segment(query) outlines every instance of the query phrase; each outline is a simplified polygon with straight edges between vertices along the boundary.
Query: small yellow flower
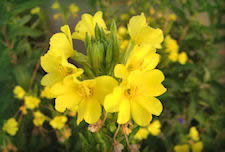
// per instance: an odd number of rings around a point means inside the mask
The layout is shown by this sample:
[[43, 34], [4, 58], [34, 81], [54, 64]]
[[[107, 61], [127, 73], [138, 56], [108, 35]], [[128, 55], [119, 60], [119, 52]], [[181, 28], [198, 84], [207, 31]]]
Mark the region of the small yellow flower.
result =
[[170, 52], [168, 57], [172, 62], [176, 62], [178, 58], [178, 53], [175, 51], [171, 52]]
[[22, 99], [23, 99], [26, 93], [24, 89], [20, 86], [16, 86], [13, 91], [15, 98]]
[[185, 52], [181, 52], [178, 56], [178, 60], [180, 64], [185, 64], [187, 62], [188, 58], [187, 54]]
[[40, 7], [36, 7], [31, 10], [31, 14], [39, 14], [40, 12]]
[[174, 151], [177, 152], [189, 152], [189, 145], [188, 144], [185, 144], [181, 145], [177, 145], [174, 147]]
[[69, 5], [69, 9], [72, 14], [77, 14], [78, 10], [79, 12], [79, 7], [75, 4], [73, 3]]
[[41, 91], [41, 96], [42, 98], [53, 99], [54, 97], [53, 93], [49, 90], [52, 90], [48, 87], [45, 87], [44, 90]]
[[34, 117], [33, 121], [34, 125], [38, 127], [43, 125], [44, 121], [46, 120], [46, 116], [39, 111], [35, 111], [37, 112], [34, 112]]
[[150, 15], [154, 15], [155, 13], [155, 9], [153, 8], [151, 8], [149, 9]]
[[159, 120], [157, 120], [153, 121], [148, 127], [148, 131], [153, 135], [156, 136], [161, 132], [160, 127], [161, 129], [161, 125]]
[[137, 124], [141, 126], [147, 126], [152, 119], [152, 114], [159, 116], [161, 113], [163, 108], [161, 103], [156, 97], [164, 93], [166, 89], [161, 83], [164, 79], [163, 73], [159, 70], [154, 69], [149, 71], [143, 72], [136, 70], [131, 72], [128, 77], [126, 81], [126, 78], [119, 86], [114, 89], [112, 93], [106, 96], [104, 103], [104, 107], [107, 112], [119, 112], [117, 122], [120, 124], [124, 124], [130, 120], [131, 116]]
[[81, 21], [78, 22], [75, 28], [75, 32], [72, 35], [74, 39], [84, 40], [86, 36], [86, 32], [88, 34], [89, 38], [94, 37], [95, 37], [95, 28], [96, 24], [106, 32], [104, 33], [108, 33], [106, 25], [102, 17], [103, 15], [104, 14], [100, 11], [97, 11], [94, 16], [92, 16], [89, 14], [83, 14], [81, 17]]
[[135, 134], [134, 138], [138, 140], [140, 140], [147, 139], [147, 138], [149, 134], [148, 130], [145, 128], [139, 128], [138, 132]]
[[199, 141], [199, 142], [192, 144], [192, 152], [202, 152], [203, 148], [203, 142]]
[[53, 3], [51, 7], [52, 9], [56, 10], [60, 8], [60, 6], [59, 1], [58, 3], [57, 1]]
[[126, 34], [127, 33], [127, 29], [123, 26], [120, 26], [118, 30], [118, 34], [122, 36]]
[[50, 121], [50, 125], [55, 129], [59, 129], [59, 130], [63, 128], [64, 127], [66, 122], [67, 122], [67, 117], [65, 116], [55, 116], [57, 117], [53, 117], [55, 118]]
[[199, 133], [196, 127], [191, 127], [189, 132], [189, 136], [193, 139], [191, 140], [198, 141], [199, 139]]
[[170, 20], [175, 21], [176, 21], [176, 14], [170, 14], [169, 17]]
[[87, 80], [81, 81], [71, 78], [72, 79], [66, 79], [63, 84], [60, 84], [53, 87], [54, 92], [58, 92], [57, 98], [56, 98], [55, 102], [55, 106], [56, 110], [60, 112], [64, 112], [67, 109], [73, 110], [76, 106], [77, 108], [78, 115], [77, 122], [78, 124], [84, 119], [87, 123], [92, 124], [98, 121], [101, 115], [102, 107], [101, 109], [101, 104], [103, 104], [105, 96], [110, 93], [112, 92], [113, 88], [117, 85], [117, 81], [113, 78], [109, 76], [101, 76], [94, 79]]
[[165, 42], [166, 52], [172, 52], [170, 51], [174, 52], [178, 52], [179, 47], [176, 40], [171, 38], [169, 35], [167, 37], [166, 35]]
[[146, 44], [150, 45], [155, 48], [161, 48], [161, 43], [163, 40], [163, 34], [162, 30], [158, 29], [151, 28], [150, 25], [149, 27], [146, 21], [146, 18], [143, 13], [141, 15], [135, 16], [130, 19], [128, 26], [128, 31], [132, 40], [136, 42], [135, 43], [139, 45], [142, 44]]
[[120, 19], [123, 21], [128, 20], [129, 16], [129, 14], [125, 13], [120, 15]]
[[16, 120], [14, 119], [16, 118], [11, 118], [7, 120], [8, 121], [4, 123], [3, 127], [3, 131], [4, 131], [11, 135], [12, 136], [14, 136], [18, 130], [18, 124]]
[[125, 50], [128, 45], [129, 41], [127, 40], [122, 40], [120, 44], [120, 50], [121, 52]]
[[24, 115], [28, 114], [27, 113], [27, 109], [25, 105], [21, 106], [19, 109], [22, 113]]
[[28, 109], [33, 109], [39, 106], [40, 100], [39, 98], [31, 96], [25, 96], [25, 104]]

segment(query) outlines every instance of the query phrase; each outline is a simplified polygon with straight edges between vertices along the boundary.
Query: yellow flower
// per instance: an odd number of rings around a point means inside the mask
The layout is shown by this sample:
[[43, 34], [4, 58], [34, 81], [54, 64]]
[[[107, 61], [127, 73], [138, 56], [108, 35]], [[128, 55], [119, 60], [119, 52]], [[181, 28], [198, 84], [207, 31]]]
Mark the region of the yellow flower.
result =
[[67, 122], [67, 117], [65, 116], [55, 116], [57, 117], [53, 117], [55, 118], [50, 121], [50, 125], [55, 129], [59, 129], [59, 130], [63, 128], [64, 127], [66, 122]]
[[163, 34], [162, 30], [158, 29], [151, 28], [151, 27], [147, 25], [146, 18], [143, 13], [141, 15], [135, 16], [130, 19], [128, 26], [128, 31], [132, 40], [136, 42], [135, 43], [139, 45], [142, 44], [146, 44], [150, 45], [155, 48], [161, 48], [161, 43], [163, 40]]
[[178, 58], [178, 53], [175, 51], [171, 52], [170, 52], [168, 57], [172, 62], [176, 62]]
[[185, 64], [187, 62], [188, 58], [187, 54], [185, 52], [181, 52], [178, 56], [178, 60], [180, 64]]
[[170, 14], [169, 17], [170, 20], [175, 21], [176, 21], [176, 14]]
[[127, 40], [122, 40], [120, 44], [120, 50], [121, 52], [125, 50], [125, 49], [128, 45], [129, 41]]
[[27, 110], [26, 105], [25, 107], [24, 105], [19, 108], [19, 110], [23, 113], [21, 114], [25, 115], [27, 114]]
[[34, 112], [34, 117], [33, 122], [35, 126], [42, 126], [45, 120], [46, 120], [46, 116], [39, 111], [35, 111], [37, 112]]
[[20, 86], [16, 86], [13, 91], [15, 98], [22, 99], [23, 99], [26, 93], [24, 89]]
[[72, 35], [74, 39], [84, 40], [86, 36], [86, 32], [88, 34], [89, 38], [94, 37], [95, 37], [95, 27], [97, 23], [100, 28], [102, 28], [107, 34], [107, 28], [105, 23], [102, 17], [103, 13], [100, 11], [99, 11], [93, 16], [92, 16], [89, 14], [83, 14], [81, 18], [81, 21], [78, 22], [75, 28], [75, 32]]
[[81, 81], [72, 78], [68, 79], [65, 79], [64, 83], [54, 86], [53, 89], [58, 95], [55, 101], [55, 106], [56, 110], [60, 112], [65, 112], [66, 108], [71, 110], [78, 106], [77, 109], [78, 115], [77, 122], [78, 124], [84, 119], [87, 123], [92, 124], [96, 122], [97, 122], [101, 115], [102, 107], [101, 109], [101, 104], [103, 104], [105, 96], [110, 93], [112, 92], [113, 88], [117, 85], [117, 81], [113, 78], [109, 76], [101, 76], [94, 79]]
[[148, 131], [153, 135], [156, 136], [161, 132], [160, 127], [161, 129], [161, 125], [159, 120], [157, 120], [153, 121], [148, 127]]
[[79, 12], [79, 7], [75, 4], [73, 3], [69, 5], [69, 9], [72, 14], [77, 14], [78, 10]]
[[155, 12], [154, 8], [151, 8], [149, 9], [150, 15], [154, 15], [155, 13]]
[[148, 130], [145, 128], [139, 128], [138, 132], [135, 134], [134, 138], [138, 140], [140, 140], [147, 139], [147, 138], [149, 134]]
[[51, 92], [49, 87], [45, 87], [44, 90], [41, 91], [41, 96], [42, 98], [53, 99], [54, 97], [53, 93]]
[[192, 144], [192, 152], [202, 152], [203, 148], [203, 144], [200, 140], [199, 142]]
[[127, 123], [130, 119], [131, 116], [137, 124], [141, 126], [147, 126], [152, 119], [152, 114], [159, 116], [163, 108], [161, 102], [155, 97], [165, 93], [166, 89], [161, 83], [164, 79], [163, 73], [159, 70], [154, 69], [149, 71], [143, 72], [137, 70], [130, 73], [127, 79], [123, 81], [120, 85], [114, 89], [112, 93], [106, 96], [104, 104], [104, 107], [107, 112], [119, 112], [117, 121], [119, 124], [123, 124]]
[[126, 34], [127, 33], [127, 29], [123, 26], [120, 26], [118, 30], [118, 34], [122, 36]]
[[16, 120], [14, 119], [16, 118], [11, 118], [7, 120], [8, 121], [4, 123], [3, 127], [3, 131], [4, 131], [11, 135], [12, 136], [14, 136], [18, 130], [18, 124]]
[[115, 67], [114, 72], [116, 77], [121, 78], [126, 78], [129, 73], [135, 70], [146, 71], [151, 70], [155, 68], [159, 62], [159, 58], [160, 58], [159, 54], [157, 54], [155, 53], [155, 49], [153, 48], [149, 45], [144, 45], [140, 46], [136, 45], [133, 50], [127, 61], [126, 65], [121, 64], [117, 64]]
[[125, 13], [120, 15], [120, 19], [123, 21], [128, 20], [129, 16], [130, 15]]
[[199, 139], [199, 133], [197, 129], [195, 128], [197, 127], [191, 127], [189, 132], [189, 136], [193, 139], [191, 140], [198, 141]]
[[57, 1], [53, 3], [51, 7], [51, 8], [56, 10], [60, 8], [60, 5]]
[[174, 151], [177, 152], [189, 152], [189, 145], [188, 144], [185, 144], [181, 145], [177, 145], [174, 147]]
[[39, 98], [31, 96], [25, 96], [25, 104], [28, 109], [33, 109], [39, 106], [40, 100]]
[[44, 70], [48, 73], [42, 78], [41, 83], [42, 85], [50, 87], [54, 85], [63, 81], [66, 77], [71, 75], [76, 76], [80, 76], [83, 72], [83, 70], [78, 68], [67, 61], [67, 58], [71, 57], [73, 54], [73, 48], [71, 34], [68, 25], [64, 25], [66, 26], [61, 27], [62, 32], [64, 33], [58, 33], [53, 35], [50, 41], [50, 50], [45, 55], [41, 57], [41, 65]]
[[31, 14], [36, 14], [40, 13], [40, 7], [36, 7], [31, 10]]
[[175, 52], [177, 53], [179, 48], [176, 40], [171, 38], [169, 35], [167, 37], [166, 35], [165, 41], [165, 45], [167, 53], [168, 52], [172, 52], [170, 51]]
[[53, 19], [56, 20], [57, 20], [61, 17], [63, 17], [63, 14], [59, 13], [57, 13], [53, 15]]

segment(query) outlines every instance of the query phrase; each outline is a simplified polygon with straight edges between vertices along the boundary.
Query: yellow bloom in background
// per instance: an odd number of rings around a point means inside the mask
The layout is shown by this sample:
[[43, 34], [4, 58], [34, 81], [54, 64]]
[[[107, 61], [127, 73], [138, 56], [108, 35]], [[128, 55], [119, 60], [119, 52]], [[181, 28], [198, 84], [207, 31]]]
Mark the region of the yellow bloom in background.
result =
[[41, 96], [42, 98], [53, 99], [54, 97], [54, 96], [49, 87], [45, 87], [44, 90], [41, 91]]
[[118, 30], [118, 34], [122, 36], [126, 34], [127, 34], [127, 30], [124, 26], [120, 26]]
[[129, 16], [129, 14], [125, 13], [123, 14], [121, 14], [120, 17], [121, 20], [124, 21], [128, 20]]
[[25, 104], [28, 109], [33, 109], [39, 106], [40, 100], [39, 98], [31, 96], [25, 96]]
[[148, 130], [145, 128], [139, 128], [138, 132], [135, 134], [134, 138], [138, 140], [140, 140], [147, 139], [147, 138], [149, 134]]
[[169, 52], [178, 52], [179, 47], [176, 40], [171, 38], [168, 34], [165, 39], [165, 43], [166, 51]]
[[172, 13], [174, 14], [170, 14], [169, 17], [169, 19], [173, 21], [176, 21], [176, 14]]
[[155, 9], [154, 8], [150, 8], [149, 11], [150, 15], [154, 15], [155, 13]]
[[34, 117], [33, 121], [34, 125], [38, 127], [43, 125], [44, 121], [46, 120], [46, 116], [39, 111], [35, 111], [37, 112], [34, 112]]
[[51, 7], [51, 8], [56, 10], [60, 8], [60, 6], [59, 1], [58, 3], [57, 1], [53, 3]]
[[7, 120], [8, 121], [3, 124], [3, 131], [5, 131], [6, 132], [12, 136], [14, 136], [18, 130], [18, 124], [15, 118], [11, 118]]
[[146, 18], [143, 13], [141, 15], [135, 16], [130, 19], [128, 26], [128, 31], [132, 40], [136, 42], [135, 43], [139, 45], [142, 44], [146, 44], [150, 45], [155, 48], [161, 48], [161, 43], [163, 40], [163, 34], [162, 30], [158, 29], [151, 28], [151, 27], [147, 25]]
[[187, 62], [188, 58], [187, 54], [185, 52], [181, 52], [178, 56], [178, 60], [180, 64], [185, 64]]
[[191, 140], [198, 141], [199, 139], [199, 133], [196, 127], [191, 127], [189, 132], [189, 136], [193, 139]]
[[153, 121], [148, 127], [148, 131], [153, 135], [156, 136], [161, 132], [160, 127], [161, 129], [161, 124], [159, 120], [157, 120]]
[[66, 79], [63, 84], [57, 85], [53, 87], [54, 92], [58, 93], [57, 97], [55, 101], [55, 106], [56, 110], [60, 112], [64, 112], [67, 108], [71, 110], [78, 106], [77, 109], [78, 115], [77, 122], [78, 124], [84, 119], [87, 123], [92, 124], [98, 121], [101, 115], [102, 107], [101, 109], [101, 104], [103, 104], [105, 96], [110, 93], [111, 93], [114, 87], [117, 86], [117, 81], [113, 78], [109, 76], [101, 76], [94, 79], [79, 81], [75, 79], [71, 78], [72, 79]]
[[24, 89], [20, 86], [16, 86], [13, 91], [15, 98], [22, 99], [23, 99], [26, 93]]
[[174, 151], [177, 152], [189, 152], [189, 145], [188, 144], [185, 144], [181, 145], [177, 145], [174, 147]]
[[120, 50], [121, 52], [125, 50], [128, 45], [129, 41], [127, 40], [122, 40], [120, 44]]
[[53, 15], [53, 19], [55, 20], [59, 20], [62, 16], [63, 19], [63, 14], [59, 13], [57, 13]]
[[130, 72], [134, 71], [135, 70], [146, 71], [154, 69], [157, 65], [158, 65], [160, 57], [159, 54], [155, 53], [157, 51], [149, 45], [144, 45], [140, 46], [136, 45], [133, 50], [127, 61], [126, 65], [121, 64], [117, 64], [115, 67], [114, 72], [116, 77], [121, 78], [126, 78]]
[[169, 61], [176, 62], [178, 59], [178, 53], [175, 51], [171, 52], [170, 51], [168, 58], [171, 60]]
[[192, 152], [202, 152], [203, 150], [203, 142], [199, 141], [199, 142], [192, 144]]
[[58, 116], [54, 117], [50, 122], [50, 125], [55, 129], [59, 129], [60, 131], [60, 129], [64, 128], [65, 124], [67, 121], [67, 117], [65, 116]]
[[24, 105], [19, 108], [19, 110], [23, 113], [21, 114], [25, 115], [27, 114], [27, 110], [26, 105], [25, 107]]
[[161, 102], [155, 97], [164, 93], [167, 89], [160, 83], [165, 79], [163, 74], [160, 70], [156, 70], [151, 70], [146, 72], [142, 72], [138, 70], [131, 72], [128, 77], [127, 80], [122, 82], [119, 86], [114, 89], [112, 93], [106, 96], [104, 104], [104, 107], [107, 112], [118, 112], [118, 117], [117, 122], [120, 124], [124, 124], [129, 121], [131, 117], [138, 125], [143, 126], [147, 126], [152, 119], [152, 114], [159, 116], [163, 109]]
[[77, 14], [78, 10], [79, 12], [79, 7], [75, 4], [73, 3], [69, 5], [69, 9], [72, 14]]
[[32, 9], [31, 10], [31, 14], [39, 14], [40, 12], [40, 7], [36, 7]]
[[94, 16], [92, 16], [89, 14], [83, 14], [81, 17], [81, 19], [77, 24], [75, 28], [75, 32], [72, 35], [74, 39], [84, 40], [86, 36], [86, 32], [88, 34], [89, 38], [94, 37], [95, 37], [95, 28], [96, 24], [106, 32], [104, 33], [108, 33], [106, 25], [102, 17], [103, 15], [104, 14], [100, 11], [97, 11]]

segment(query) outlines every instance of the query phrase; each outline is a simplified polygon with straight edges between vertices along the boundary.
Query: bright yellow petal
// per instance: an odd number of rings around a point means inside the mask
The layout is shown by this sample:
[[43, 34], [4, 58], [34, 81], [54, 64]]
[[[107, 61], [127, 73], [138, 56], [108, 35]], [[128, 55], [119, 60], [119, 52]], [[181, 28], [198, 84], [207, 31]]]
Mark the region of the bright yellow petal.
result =
[[130, 119], [130, 101], [126, 98], [125, 97], [121, 99], [121, 103], [120, 103], [118, 116], [117, 123], [122, 124], [123, 124], [127, 123]]
[[132, 102], [131, 105], [131, 114], [133, 119], [138, 125], [143, 126], [147, 126], [150, 122], [152, 119], [152, 114], [151, 114], [142, 107], [142, 106], [135, 102]]
[[98, 99], [98, 100], [102, 105], [104, 102], [105, 96], [112, 92], [114, 88], [115, 87], [119, 84], [118, 83], [113, 77], [109, 76], [101, 76], [99, 77], [98, 77], [94, 80], [96, 80], [96, 95]]
[[77, 124], [78, 126], [79, 124], [84, 118], [84, 116], [86, 112], [87, 101], [86, 103], [84, 100], [82, 101], [81, 102], [79, 105], [77, 113], [78, 111]]
[[127, 70], [125, 66], [126, 65], [121, 64], [117, 64], [114, 69], [114, 71], [115, 77], [120, 78], [125, 78], [128, 74]]
[[61, 27], [61, 32], [62, 30], [63, 34], [64, 32], [67, 37], [71, 45], [72, 46], [73, 46], [71, 33], [70, 29], [68, 25], [65, 25]]
[[60, 77], [61, 76], [55, 73], [50, 73], [48, 74], [47, 74], [42, 78], [41, 83], [43, 86], [51, 86], [56, 83], [60, 81], [62, 78]]
[[87, 100], [86, 109], [84, 116], [85, 121], [90, 124], [96, 123], [99, 119], [100, 118], [102, 109], [100, 104], [94, 97], [92, 100], [91, 98], [88, 102]]
[[104, 103], [104, 107], [107, 112], [118, 112], [119, 110], [119, 105], [122, 92], [121, 88], [119, 87], [115, 87], [117, 88], [114, 88], [113, 92], [105, 97]]
[[43, 56], [41, 56], [40, 61], [40, 63], [42, 67], [45, 71], [46, 72], [54, 72], [58, 70], [59, 69], [57, 69], [60, 63], [60, 58], [53, 55], [53, 54], [49, 52], [47, 53]]

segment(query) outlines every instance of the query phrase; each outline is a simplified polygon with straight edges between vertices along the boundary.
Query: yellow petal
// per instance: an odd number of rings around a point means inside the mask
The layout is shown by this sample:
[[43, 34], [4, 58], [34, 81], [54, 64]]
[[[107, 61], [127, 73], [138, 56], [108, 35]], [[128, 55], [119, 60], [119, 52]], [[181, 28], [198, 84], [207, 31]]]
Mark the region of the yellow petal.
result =
[[150, 122], [152, 119], [152, 114], [151, 114], [147, 111], [141, 106], [137, 103], [136, 102], [132, 102], [131, 105], [131, 114], [133, 119], [138, 125], [143, 126], [147, 126]]
[[144, 97], [140, 97], [138, 101], [137, 101], [144, 109], [150, 113], [155, 115], [158, 116], [160, 115], [163, 109], [163, 107], [161, 103], [157, 98], [153, 97], [148, 97], [144, 96], [146, 97], [142, 96]]
[[126, 65], [121, 64], [117, 64], [114, 69], [114, 71], [115, 77], [120, 78], [125, 78], [128, 74], [127, 70], [125, 66]]
[[199, 142], [192, 144], [192, 152], [202, 152], [203, 148], [203, 142], [199, 141], [201, 142]]
[[62, 79], [63, 78], [59, 77], [61, 76], [55, 73], [51, 73], [47, 74], [42, 78], [41, 83], [43, 86], [51, 86], [56, 83]]
[[125, 97], [121, 99], [121, 103], [120, 103], [118, 116], [117, 123], [122, 124], [123, 124], [127, 123], [130, 119], [130, 101], [126, 98]]
[[117, 88], [114, 88], [113, 92], [105, 97], [104, 103], [104, 107], [107, 112], [118, 112], [119, 110], [119, 105], [122, 92], [121, 88], [119, 87], [115, 87]]
[[87, 123], [91, 124], [96, 123], [99, 119], [101, 115], [101, 109], [102, 109], [100, 104], [97, 100], [93, 98], [94, 99], [89, 99], [89, 101], [87, 101], [85, 115], [84, 113], [84, 118]]
[[96, 95], [98, 99], [98, 100], [102, 105], [104, 102], [105, 96], [112, 92], [114, 88], [115, 87], [119, 84], [118, 83], [113, 77], [109, 76], [101, 76], [99, 77], [98, 77], [94, 80], [96, 80]]
[[174, 151], [177, 152], [189, 152], [189, 145], [188, 144], [185, 144], [181, 145], [177, 145], [174, 147]]
[[84, 118], [84, 116], [86, 112], [86, 108], [87, 102], [83, 101], [82, 100], [80, 104], [79, 105], [77, 113], [78, 111], [77, 124], [78, 126], [79, 124]]

